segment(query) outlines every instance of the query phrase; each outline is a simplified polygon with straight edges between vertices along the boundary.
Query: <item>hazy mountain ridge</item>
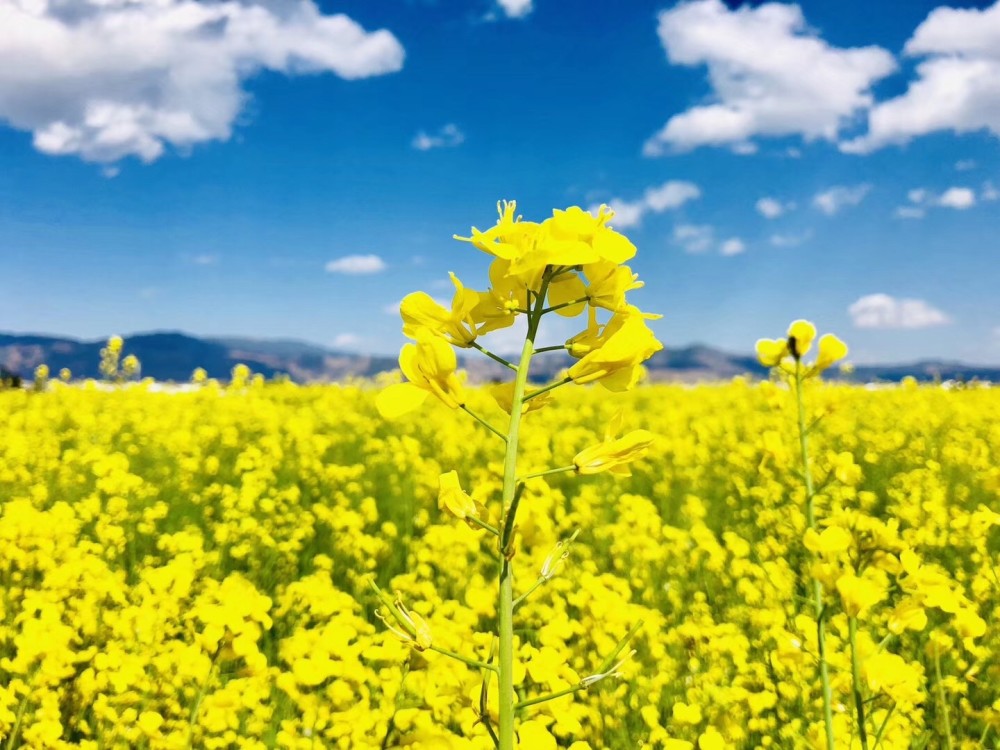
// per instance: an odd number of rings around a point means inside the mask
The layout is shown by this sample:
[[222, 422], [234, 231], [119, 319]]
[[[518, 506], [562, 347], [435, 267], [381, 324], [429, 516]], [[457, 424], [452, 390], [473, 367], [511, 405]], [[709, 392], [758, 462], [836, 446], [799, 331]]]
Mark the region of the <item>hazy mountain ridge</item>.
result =
[[[135, 354], [142, 362], [142, 375], [165, 381], [188, 381], [194, 368], [203, 367], [211, 377], [227, 379], [234, 365], [242, 362], [268, 378], [283, 372], [298, 382], [330, 382], [353, 376], [367, 377], [397, 368], [396, 357], [339, 352], [314, 344], [292, 340], [272, 340], [241, 337], [201, 338], [178, 332], [155, 332], [131, 335], [125, 339], [125, 354]], [[0, 367], [29, 379], [36, 365], [46, 363], [54, 374], [66, 366], [76, 378], [96, 378], [104, 340], [82, 341], [61, 336], [0, 334]], [[660, 381], [694, 381], [727, 379], [741, 374], [762, 378], [767, 372], [752, 355], [735, 355], [704, 345], [699, 344], [661, 350], [647, 364], [652, 379]], [[896, 381], [909, 374], [921, 380], [979, 379], [1000, 382], [1000, 366], [983, 366], [924, 359], [916, 363], [858, 366], [849, 379], [861, 382], [880, 380]], [[507, 378], [504, 367], [480, 356], [467, 356], [463, 362], [472, 380], [480, 382]], [[532, 380], [548, 380], [573, 361], [565, 354], [545, 353], [532, 360]]]

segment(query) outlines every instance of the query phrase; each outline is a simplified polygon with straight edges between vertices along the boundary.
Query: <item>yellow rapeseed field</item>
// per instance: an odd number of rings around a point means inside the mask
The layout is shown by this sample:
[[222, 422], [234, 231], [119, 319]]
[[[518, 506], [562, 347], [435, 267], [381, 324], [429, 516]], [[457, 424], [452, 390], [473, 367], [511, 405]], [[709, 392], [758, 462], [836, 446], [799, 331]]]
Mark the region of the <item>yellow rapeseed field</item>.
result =
[[[144, 384], [107, 388], [50, 383], [46, 392], [0, 391], [0, 748], [493, 748], [481, 715], [482, 671], [436, 651], [413, 649], [374, 617], [380, 603], [368, 581], [401, 597], [436, 647], [482, 663], [491, 660], [496, 616], [496, 538], [439, 507], [439, 477], [453, 470], [487, 517], [498, 517], [504, 458], [495, 437], [461, 412], [435, 403], [388, 423], [377, 414], [373, 384], [306, 387], [241, 380], [227, 389], [210, 381], [188, 392], [159, 392]], [[811, 440], [817, 530], [808, 531], [793, 392], [781, 384], [743, 382], [695, 387], [644, 385], [611, 398], [601, 386], [560, 389], [544, 409], [526, 414], [520, 435], [522, 474], [565, 465], [597, 442], [619, 408], [627, 426], [657, 435], [645, 458], [630, 464], [631, 477], [550, 475], [527, 480], [517, 522], [514, 594], [532, 593], [517, 604], [515, 682], [518, 701], [580, 685], [638, 621], [632, 657], [587, 688], [517, 711], [520, 748], [822, 748], [824, 723], [811, 578], [820, 581], [837, 747], [859, 748], [854, 695], [860, 689], [871, 748], [993, 748], [1000, 738], [1000, 392], [995, 388], [851, 387], [812, 381], [804, 385]], [[505, 417], [487, 389], [467, 389], [472, 411], [500, 423]], [[858, 658], [852, 674], [851, 632]]]

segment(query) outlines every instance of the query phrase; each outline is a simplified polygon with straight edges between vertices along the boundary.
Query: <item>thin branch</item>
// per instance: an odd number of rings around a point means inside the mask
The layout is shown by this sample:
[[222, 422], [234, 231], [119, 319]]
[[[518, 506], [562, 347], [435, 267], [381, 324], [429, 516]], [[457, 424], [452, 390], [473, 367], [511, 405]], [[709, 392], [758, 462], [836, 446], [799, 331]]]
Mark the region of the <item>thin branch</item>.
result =
[[498, 671], [497, 667], [491, 664], [468, 658], [456, 653], [431, 644], [428, 649], [435, 652], [461, 662], [471, 667], [496, 672]]
[[518, 370], [517, 366], [504, 358], [486, 349], [475, 341], [470, 343], [471, 347], [476, 349], [491, 359], [508, 368], [515, 372]]
[[529, 394], [524, 397], [523, 402], [526, 402], [543, 394], [568, 383], [572, 382], [572, 378], [568, 376], [561, 381], [557, 381]]
[[464, 403], [460, 408], [474, 418], [478, 422], [504, 441], [507, 442], [507, 436], [494, 427], [488, 422], [478, 415], [470, 410]]
[[518, 478], [518, 482], [524, 482], [530, 479], [536, 478], [559, 473], [564, 473], [569, 471], [573, 471], [576, 469], [575, 465], [569, 465], [526, 475]]
[[588, 295], [581, 298], [545, 308], [541, 310], [541, 314], [546, 314], [568, 307], [587, 302], [589, 299]]

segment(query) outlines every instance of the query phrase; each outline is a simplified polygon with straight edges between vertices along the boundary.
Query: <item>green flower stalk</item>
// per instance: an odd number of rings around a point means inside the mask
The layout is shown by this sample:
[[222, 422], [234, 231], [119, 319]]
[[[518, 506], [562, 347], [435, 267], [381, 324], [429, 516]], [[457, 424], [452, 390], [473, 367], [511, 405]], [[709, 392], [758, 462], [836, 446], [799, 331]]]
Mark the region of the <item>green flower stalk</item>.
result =
[[[813, 425], [807, 425], [803, 388], [806, 381], [819, 375], [847, 354], [847, 346], [833, 334], [826, 334], [819, 340], [817, 357], [813, 365], [805, 366], [802, 360], [811, 348], [816, 336], [816, 329], [810, 321], [796, 320], [790, 325], [785, 338], [757, 340], [756, 348], [759, 360], [763, 365], [773, 368], [787, 379], [795, 391], [800, 458], [806, 493], [805, 513], [808, 530], [815, 533], [817, 526], [815, 508], [815, 493], [809, 447], [809, 435]], [[823, 585], [814, 576], [811, 581], [813, 611], [817, 624], [817, 649], [823, 705], [824, 731], [827, 750], [835, 750], [832, 690], [826, 648], [826, 622]], [[852, 654], [854, 641], [852, 637]]]
[[[456, 471], [442, 474], [439, 507], [444, 512], [498, 538], [496, 662], [483, 663], [457, 654], [442, 652], [486, 673], [482, 693], [482, 720], [499, 750], [511, 750], [515, 746], [518, 713], [538, 704], [580, 691], [619, 673], [620, 656], [638, 630], [637, 624], [592, 674], [567, 690], [518, 700], [514, 687], [514, 608], [556, 574], [550, 560], [533, 587], [517, 598], [514, 592], [517, 516], [526, 480], [559, 473], [592, 474], [606, 471], [628, 475], [627, 465], [645, 455], [654, 437], [642, 429], [619, 437], [620, 415], [611, 422], [604, 443], [584, 449], [568, 465], [519, 476], [519, 445], [524, 415], [547, 406], [563, 385], [597, 383], [614, 392], [631, 389], [642, 377], [642, 363], [662, 348], [646, 322], [659, 316], [645, 314], [625, 301], [626, 292], [643, 286], [624, 263], [636, 253], [634, 245], [607, 225], [613, 214], [603, 207], [596, 216], [577, 207], [557, 212], [543, 223], [521, 221], [513, 202], [500, 204], [498, 225], [483, 233], [473, 227], [471, 238], [461, 238], [492, 257], [489, 288], [481, 293], [465, 286], [454, 274], [449, 274], [456, 291], [449, 310], [421, 291], [409, 295], [402, 301], [403, 332], [414, 342], [403, 347], [399, 362], [406, 381], [380, 391], [375, 403], [383, 417], [395, 418], [418, 407], [431, 396], [448, 407], [468, 414], [505, 444], [499, 524], [491, 524], [487, 507], [462, 490]], [[504, 430], [469, 408], [461, 379], [456, 374], [458, 363], [455, 348], [475, 350], [514, 373], [513, 382], [491, 389], [499, 407], [510, 415]], [[388, 615], [379, 613], [394, 634], [414, 647], [441, 651], [431, 644], [429, 627], [380, 591]], [[562, 378], [535, 390], [528, 389], [531, 360], [537, 353], [565, 350], [577, 360]], [[480, 343], [480, 337], [513, 324], [518, 316], [526, 317], [526, 333], [519, 361], [509, 362]], [[560, 346], [535, 347], [544, 315], [553, 314], [574, 318], [587, 312], [586, 329]], [[499, 723], [495, 731], [485, 710], [489, 672], [498, 674]], [[597, 307], [610, 313], [605, 324], [597, 321]]]

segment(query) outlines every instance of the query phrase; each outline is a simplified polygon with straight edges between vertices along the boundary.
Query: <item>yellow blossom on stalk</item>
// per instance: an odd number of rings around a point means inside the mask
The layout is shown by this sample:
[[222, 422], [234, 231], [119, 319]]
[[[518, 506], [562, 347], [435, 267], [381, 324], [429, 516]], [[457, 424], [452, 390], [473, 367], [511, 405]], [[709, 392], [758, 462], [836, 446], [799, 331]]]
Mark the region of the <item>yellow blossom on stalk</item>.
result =
[[445, 309], [425, 292], [415, 292], [405, 296], [400, 305], [400, 313], [403, 320], [403, 334], [410, 338], [417, 338], [417, 332], [422, 328], [426, 328], [437, 334], [445, 337], [451, 344], [461, 347], [468, 347], [477, 337], [476, 322], [472, 312], [480, 302], [478, 293], [465, 287], [453, 272], [448, 274], [456, 289], [450, 310]]
[[[813, 371], [819, 373], [827, 369], [840, 360], [847, 356], [848, 348], [846, 344], [836, 336], [828, 333], [819, 338], [818, 353], [816, 361], [813, 366]], [[849, 373], [852, 369], [846, 365], [841, 368], [845, 373]]]
[[672, 715], [674, 720], [679, 723], [695, 725], [700, 723], [703, 719], [703, 715], [700, 707], [696, 704], [688, 704], [681, 702], [676, 702], [672, 708]]
[[886, 652], [878, 652], [868, 657], [863, 666], [863, 672], [869, 687], [874, 693], [885, 692], [892, 700], [905, 705], [914, 705], [923, 701], [923, 674], [920, 670], [897, 654]]
[[618, 475], [630, 476], [629, 464], [645, 455], [655, 438], [649, 431], [642, 429], [632, 431], [621, 437], [615, 437], [621, 426], [622, 415], [620, 411], [608, 424], [604, 441], [581, 451], [574, 457], [573, 464], [577, 473], [586, 475], [609, 471]]
[[[633, 306], [628, 306], [612, 317], [588, 352], [568, 370], [567, 376], [578, 384], [599, 382], [611, 391], [623, 391], [632, 388], [638, 381], [642, 372], [640, 365], [663, 347], [646, 324], [646, 319], [654, 316], [643, 313]], [[570, 345], [571, 354], [574, 348]]]
[[523, 254], [529, 249], [534, 238], [534, 234], [538, 227], [538, 223], [522, 221], [520, 216], [516, 214], [516, 201], [504, 201], [497, 204], [498, 212], [500, 217], [496, 225], [485, 232], [480, 232], [476, 227], [472, 227], [472, 235], [468, 238], [455, 235], [455, 239], [469, 242], [479, 249], [501, 259], [511, 261]]
[[807, 529], [804, 535], [804, 545], [809, 551], [825, 555], [836, 555], [849, 549], [853, 543], [853, 536], [845, 529], [838, 526], [831, 526], [818, 533], [813, 529]]
[[492, 331], [506, 328], [513, 324], [519, 310], [527, 309], [528, 285], [523, 279], [509, 274], [510, 261], [497, 258], [490, 264], [489, 273], [491, 285], [487, 291], [478, 292], [478, 301], [470, 314], [477, 325], [477, 335], [484, 335]]
[[889, 613], [888, 627], [891, 632], [898, 635], [906, 630], [921, 631], [927, 626], [928, 620], [925, 608], [916, 600], [912, 598], [907, 598], [898, 603]]
[[795, 321], [790, 325], [787, 333], [788, 349], [790, 354], [796, 359], [800, 359], [806, 355], [811, 347], [817, 333], [814, 325], [810, 322], [805, 320], [800, 319]]
[[888, 593], [885, 587], [866, 577], [860, 577], [852, 573], [846, 573], [837, 579], [836, 586], [841, 598], [845, 612], [851, 617], [860, 617], [876, 604], [882, 601]]
[[[790, 324], [785, 339], [759, 339], [756, 343], [755, 347], [758, 358], [762, 365], [770, 368], [779, 367], [784, 373], [795, 376], [797, 365], [810, 350], [816, 335], [816, 328], [811, 322], [800, 319]], [[848, 352], [846, 344], [833, 334], [824, 334], [819, 341], [817, 360], [802, 371], [803, 377], [815, 377], [846, 356]]]
[[439, 489], [438, 504], [439, 508], [460, 520], [465, 520], [469, 517], [479, 517], [479, 508], [476, 502], [461, 487], [457, 472], [453, 470], [441, 475], [439, 479]]
[[583, 271], [589, 281], [585, 291], [591, 305], [616, 312], [625, 306], [625, 296], [627, 292], [644, 287], [644, 282], [638, 281], [638, 275], [633, 273], [629, 267], [605, 261], [584, 266]]
[[463, 388], [456, 374], [457, 358], [454, 351], [445, 339], [424, 328], [416, 331], [416, 343], [404, 345], [399, 356], [400, 369], [410, 382], [392, 385], [380, 392], [376, 400], [376, 406], [383, 417], [392, 418], [401, 415], [419, 407], [430, 393], [451, 408], [459, 408], [464, 402]]
[[70, 382], [72, 377], [72, 373], [70, 369], [65, 367], [60, 369], [59, 373], [59, 377], [62, 382], [66, 383]]

